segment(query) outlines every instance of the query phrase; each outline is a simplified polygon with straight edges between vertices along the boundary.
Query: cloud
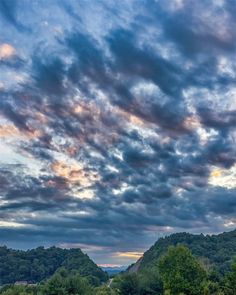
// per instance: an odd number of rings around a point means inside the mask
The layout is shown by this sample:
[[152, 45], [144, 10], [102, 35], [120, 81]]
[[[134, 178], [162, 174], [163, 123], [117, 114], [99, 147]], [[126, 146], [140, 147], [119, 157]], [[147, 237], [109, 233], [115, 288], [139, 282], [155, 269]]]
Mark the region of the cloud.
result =
[[119, 257], [126, 257], [134, 259], [139, 259], [143, 254], [144, 253], [134, 252], [123, 252], [115, 254]]
[[226, 169], [214, 168], [211, 173], [209, 179], [209, 184], [214, 185], [212, 186], [224, 187], [230, 189], [232, 189], [236, 187], [236, 169], [235, 165], [229, 169]]
[[[29, 32], [30, 30], [26, 27], [19, 21], [17, 16], [20, 3], [20, 1], [16, 0], [2, 0], [0, 4], [0, 13], [6, 23], [11, 25], [16, 29], [22, 32]], [[22, 6], [22, 1], [21, 4]]]
[[37, 87], [38, 87], [47, 94], [57, 94], [55, 95], [63, 94], [63, 78], [64, 74], [63, 63], [59, 60], [61, 59], [57, 58], [48, 57], [49, 61], [44, 61], [43, 62], [42, 57], [38, 57], [36, 56], [33, 61], [35, 70], [34, 71], [34, 79]]
[[[92, 7], [87, 3], [81, 3], [78, 7], [73, 1], [56, 3], [36, 2], [35, 6], [29, 2], [1, 1], [1, 22], [12, 32], [4, 35], [0, 50], [0, 68], [3, 85], [0, 89], [0, 129], [1, 147], [8, 150], [0, 160], [0, 219], [5, 222], [0, 230], [0, 242], [15, 247], [27, 248], [39, 245], [44, 241], [45, 245], [75, 245], [88, 249], [90, 255], [100, 263], [130, 263], [160, 236], [181, 230], [210, 233], [234, 228], [235, 196], [234, 180], [236, 156], [235, 151], [235, 73], [236, 65], [232, 57], [235, 53], [235, 19], [229, 1], [204, 1], [200, 3], [193, 1], [152, 1], [148, 2], [124, 1], [120, 4], [101, 1]], [[34, 34], [25, 34], [29, 24]], [[42, 9], [35, 15], [35, 9], [39, 4]], [[21, 17], [24, 7], [25, 17]]]
[[204, 108], [198, 110], [200, 116], [203, 124], [206, 126], [221, 130], [222, 131], [232, 128], [235, 128], [236, 120], [236, 112], [234, 111], [225, 111], [220, 113], [214, 112], [213, 111], [206, 108]]
[[6, 44], [1, 44], [0, 47], [0, 60], [3, 60], [8, 59], [14, 56], [16, 52], [15, 48], [9, 44], [4, 43]]

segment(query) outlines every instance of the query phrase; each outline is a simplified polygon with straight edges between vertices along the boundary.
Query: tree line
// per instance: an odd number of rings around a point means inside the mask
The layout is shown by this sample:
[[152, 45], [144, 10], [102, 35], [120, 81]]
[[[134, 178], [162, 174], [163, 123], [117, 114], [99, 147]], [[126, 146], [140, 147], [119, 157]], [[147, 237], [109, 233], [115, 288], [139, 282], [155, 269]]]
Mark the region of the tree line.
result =
[[94, 283], [90, 281], [88, 277], [83, 277], [75, 270], [68, 270], [64, 268], [57, 270], [55, 274], [48, 279], [35, 286], [5, 286], [0, 293], [2, 295], [236, 295], [236, 259], [232, 259], [230, 269], [223, 275], [213, 269], [209, 269], [207, 265], [203, 261], [196, 258], [192, 253], [190, 249], [183, 245], [176, 246], [170, 246], [168, 249], [158, 260], [153, 263], [152, 267], [144, 269], [136, 273], [132, 273], [126, 272], [115, 276], [110, 284], [103, 283], [99, 286], [94, 285]]

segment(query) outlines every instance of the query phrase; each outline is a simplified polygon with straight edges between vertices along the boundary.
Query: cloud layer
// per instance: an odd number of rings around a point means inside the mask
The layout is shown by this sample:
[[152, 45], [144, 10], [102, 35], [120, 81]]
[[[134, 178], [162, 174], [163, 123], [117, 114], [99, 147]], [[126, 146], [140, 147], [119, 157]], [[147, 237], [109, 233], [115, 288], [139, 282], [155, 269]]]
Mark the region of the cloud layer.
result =
[[98, 1], [91, 3], [84, 1], [10, 1], [0, 0], [0, 7], [0, 97], [0, 242], [16, 248], [28, 248], [43, 244], [47, 246], [54, 244], [64, 247], [81, 247], [99, 263], [125, 264], [132, 261], [161, 235], [182, 230], [211, 233], [235, 228], [236, 197], [236, 94], [235, 81], [236, 77], [234, 57], [236, 52], [235, 19], [234, 13], [236, 1], [186, 1], [182, 0], [162, 1]]

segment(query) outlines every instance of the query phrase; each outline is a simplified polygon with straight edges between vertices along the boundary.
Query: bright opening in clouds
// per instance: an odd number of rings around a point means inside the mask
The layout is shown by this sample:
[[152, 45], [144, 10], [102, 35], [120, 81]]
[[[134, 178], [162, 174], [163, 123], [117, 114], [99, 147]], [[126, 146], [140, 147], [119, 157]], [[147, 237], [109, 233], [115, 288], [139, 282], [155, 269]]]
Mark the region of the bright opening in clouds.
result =
[[213, 233], [236, 228], [236, 196], [236, 30], [235, 1], [211, 0], [196, 1], [192, 0], [143, 0], [112, 1], [108, 0], [91, 1], [61, 0], [0, 0], [0, 243], [15, 248], [30, 248], [41, 245], [48, 246], [79, 247], [86, 252], [99, 264], [128, 264], [136, 260], [159, 236], [178, 231]]

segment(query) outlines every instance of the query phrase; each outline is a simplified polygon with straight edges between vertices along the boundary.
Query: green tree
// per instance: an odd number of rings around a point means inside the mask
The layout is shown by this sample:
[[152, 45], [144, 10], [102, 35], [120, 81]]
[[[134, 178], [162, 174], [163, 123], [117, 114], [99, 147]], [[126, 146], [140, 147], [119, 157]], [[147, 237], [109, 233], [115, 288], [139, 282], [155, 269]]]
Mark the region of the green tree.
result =
[[236, 293], [236, 258], [235, 256], [231, 265], [231, 272], [229, 272], [226, 276], [224, 290], [225, 288], [225, 293], [228, 295], [235, 295]]
[[164, 285], [164, 289], [172, 295], [177, 295], [182, 293], [186, 295], [200, 295], [204, 294], [204, 286], [206, 282], [206, 273], [205, 271], [191, 253], [187, 247], [179, 245], [181, 246], [170, 246], [167, 252], [160, 260], [159, 263], [159, 269]]
[[142, 295], [151, 295], [162, 294], [163, 292], [163, 286], [161, 278], [157, 267], [153, 267], [149, 269], [147, 269], [145, 270], [139, 273], [138, 272], [139, 290], [139, 294]]
[[41, 294], [44, 295], [88, 295], [92, 294], [92, 288], [89, 283], [87, 279], [80, 276], [78, 273], [74, 272], [70, 273], [65, 269], [63, 268], [58, 271], [48, 280], [46, 282], [42, 287], [41, 290]]
[[133, 274], [125, 274], [115, 277], [112, 284], [112, 288], [115, 290], [118, 290], [118, 294], [123, 295], [139, 295], [139, 284], [138, 277], [136, 273], [131, 273]]
[[0, 293], [2, 295], [36, 295], [37, 293], [36, 288], [34, 288], [26, 286], [19, 286], [9, 285], [5, 287], [0, 291]]

